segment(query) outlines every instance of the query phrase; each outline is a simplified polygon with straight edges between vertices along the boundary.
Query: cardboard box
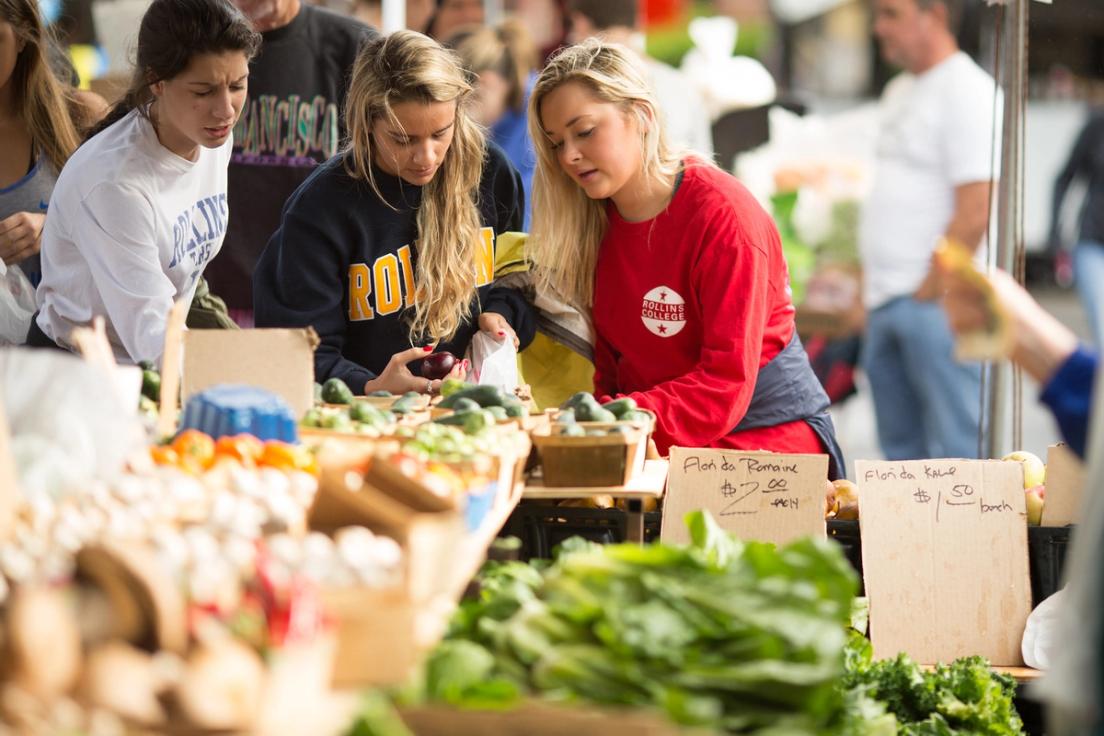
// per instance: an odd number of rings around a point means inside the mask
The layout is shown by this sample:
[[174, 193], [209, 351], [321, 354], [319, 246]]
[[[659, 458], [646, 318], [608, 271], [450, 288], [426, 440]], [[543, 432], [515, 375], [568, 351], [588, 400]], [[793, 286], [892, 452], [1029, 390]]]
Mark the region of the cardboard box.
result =
[[313, 354], [319, 340], [312, 328], [298, 329], [214, 330], [189, 330], [183, 333], [184, 354], [181, 396], [184, 402], [193, 395], [217, 384], [241, 384], [261, 387], [279, 395], [288, 403], [296, 417], [302, 417], [313, 405], [314, 364]]
[[467, 529], [461, 510], [419, 511], [374, 487], [349, 464], [326, 463], [323, 467], [319, 491], [309, 514], [311, 528], [327, 532], [352, 524], [362, 525], [396, 540], [404, 551], [404, 576], [402, 585], [389, 591], [362, 588], [323, 591], [323, 602], [337, 621], [338, 646], [332, 683], [339, 687], [404, 683], [425, 653], [443, 637], [452, 610], [486, 557], [486, 550], [518, 502], [521, 491], [520, 485], [499, 488], [492, 508], [481, 527], [473, 533]]

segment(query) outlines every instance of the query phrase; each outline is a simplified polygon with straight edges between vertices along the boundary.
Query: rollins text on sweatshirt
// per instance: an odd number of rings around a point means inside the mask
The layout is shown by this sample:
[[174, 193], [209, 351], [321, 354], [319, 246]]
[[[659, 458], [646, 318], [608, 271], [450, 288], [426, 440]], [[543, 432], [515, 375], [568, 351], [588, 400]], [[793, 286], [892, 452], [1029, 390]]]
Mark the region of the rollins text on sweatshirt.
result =
[[[375, 181], [386, 202], [382, 201], [367, 182], [352, 178], [345, 170], [345, 157], [341, 154], [319, 167], [287, 201], [279, 227], [262, 255], [254, 275], [254, 310], [257, 327], [313, 327], [322, 341], [315, 353], [315, 375], [318, 382], [337, 376], [359, 394], [367, 381], [382, 372], [392, 355], [412, 347], [408, 327], [414, 299], [414, 277], [418, 256], [416, 217], [423, 189], [374, 168]], [[437, 347], [461, 356], [478, 328], [477, 316], [484, 311], [502, 314], [516, 332], [523, 348], [535, 335], [535, 317], [519, 291], [493, 285], [494, 245], [498, 233], [521, 230], [524, 205], [520, 178], [498, 147], [489, 143], [477, 200], [482, 226], [475, 270], [478, 290], [469, 320], [464, 322], [453, 339]]]

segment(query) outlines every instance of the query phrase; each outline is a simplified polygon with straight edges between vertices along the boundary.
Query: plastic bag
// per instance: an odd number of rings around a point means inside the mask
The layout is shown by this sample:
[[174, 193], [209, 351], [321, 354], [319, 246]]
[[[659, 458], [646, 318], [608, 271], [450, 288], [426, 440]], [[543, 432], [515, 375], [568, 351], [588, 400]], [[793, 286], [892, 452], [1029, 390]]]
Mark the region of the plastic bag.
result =
[[1064, 590], [1060, 590], [1046, 599], [1036, 607], [1028, 617], [1022, 642], [1022, 655], [1027, 666], [1043, 671], [1048, 670], [1056, 648], [1066, 643], [1066, 639], [1063, 635], [1062, 618], [1065, 601]]
[[142, 451], [146, 443], [145, 435], [132, 407], [137, 401], [137, 393], [126, 403], [117, 392], [104, 389], [114, 378], [71, 354], [55, 350], [39, 350], [28, 348], [0, 348], [0, 395], [3, 407], [0, 411], [0, 421], [7, 420], [11, 437], [11, 451], [24, 492], [29, 501], [40, 495], [55, 497], [86, 491], [92, 478], [110, 480], [122, 471], [129, 454]]
[[501, 343], [482, 332], [477, 332], [472, 340], [470, 350], [472, 369], [471, 379], [477, 384], [497, 386], [507, 393], [513, 393], [519, 385], [517, 362], [517, 352], [512, 339], [506, 339]]
[[30, 321], [36, 309], [35, 290], [21, 268], [13, 266], [9, 267], [0, 259], [0, 345], [21, 345], [25, 343], [30, 326]]
[[769, 71], [756, 58], [731, 56], [738, 34], [738, 26], [733, 19], [725, 17], [696, 18], [690, 22], [689, 33], [695, 45], [683, 58], [680, 69], [698, 89], [703, 98], [711, 120], [715, 121], [725, 113], [735, 109], [758, 107], [772, 103], [777, 95], [777, 86]]

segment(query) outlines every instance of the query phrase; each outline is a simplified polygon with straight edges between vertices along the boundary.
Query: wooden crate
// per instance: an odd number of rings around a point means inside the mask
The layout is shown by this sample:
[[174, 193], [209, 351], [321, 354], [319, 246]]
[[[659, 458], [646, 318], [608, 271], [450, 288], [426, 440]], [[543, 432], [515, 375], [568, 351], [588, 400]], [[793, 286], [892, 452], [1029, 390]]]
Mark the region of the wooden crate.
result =
[[[600, 487], [623, 486], [642, 470], [646, 453], [648, 434], [638, 428], [624, 434], [574, 437], [552, 434], [551, 428], [532, 433], [532, 441], [539, 450], [544, 487]], [[618, 425], [612, 423], [587, 423], [588, 427], [608, 429]]]

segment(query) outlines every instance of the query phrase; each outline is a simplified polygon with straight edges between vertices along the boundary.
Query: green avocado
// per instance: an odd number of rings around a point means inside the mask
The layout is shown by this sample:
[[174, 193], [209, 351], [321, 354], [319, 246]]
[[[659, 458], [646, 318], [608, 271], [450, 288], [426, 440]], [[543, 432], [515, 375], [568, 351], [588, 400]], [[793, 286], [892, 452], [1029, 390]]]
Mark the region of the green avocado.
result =
[[330, 378], [323, 384], [322, 391], [322, 399], [325, 403], [338, 404], [350, 404], [353, 400], [353, 394], [351, 390], [344, 381], [338, 378]]

